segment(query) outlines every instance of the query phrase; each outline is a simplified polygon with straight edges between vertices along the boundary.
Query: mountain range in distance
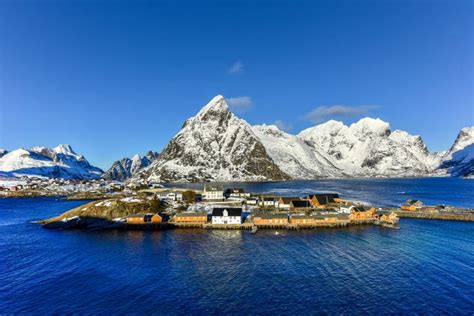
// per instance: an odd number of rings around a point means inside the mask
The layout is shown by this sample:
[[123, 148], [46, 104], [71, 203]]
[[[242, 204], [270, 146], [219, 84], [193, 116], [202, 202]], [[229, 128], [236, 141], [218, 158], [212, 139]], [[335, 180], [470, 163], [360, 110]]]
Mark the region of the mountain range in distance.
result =
[[122, 181], [185, 182], [200, 182], [217, 181], [221, 182], [364, 177], [408, 177], [443, 176], [474, 177], [474, 127], [463, 128], [449, 150], [437, 153], [430, 153], [420, 136], [415, 136], [400, 130], [391, 131], [390, 124], [379, 119], [364, 118], [348, 126], [334, 120], [306, 129], [295, 135], [284, 132], [274, 125], [251, 125], [231, 112], [223, 96], [217, 95], [193, 117], [186, 120], [182, 128], [169, 142], [160, 154], [151, 150], [142, 156], [138, 155], [118, 160], [105, 172], [93, 166], [81, 155], [76, 154], [69, 145], [60, 145], [54, 148], [36, 147], [29, 149], [20, 148], [10, 152], [0, 149], [0, 176], [7, 177], [36, 176], [52, 178], [77, 179], [100, 179]]

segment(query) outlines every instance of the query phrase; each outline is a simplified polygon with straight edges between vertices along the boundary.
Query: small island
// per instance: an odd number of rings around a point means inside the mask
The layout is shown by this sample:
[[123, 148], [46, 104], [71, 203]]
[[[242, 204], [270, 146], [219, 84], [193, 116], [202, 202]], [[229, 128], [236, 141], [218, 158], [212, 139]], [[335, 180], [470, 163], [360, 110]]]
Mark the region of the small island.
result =
[[247, 192], [242, 188], [226, 188], [211, 184], [205, 186], [203, 191], [179, 188], [150, 188], [138, 190], [127, 196], [121, 194], [96, 200], [68, 211], [56, 217], [39, 221], [45, 228], [56, 229], [85, 229], [89, 230], [106, 229], [137, 230], [158, 230], [180, 228], [223, 229], [239, 229], [257, 231], [257, 229], [310, 229], [353, 226], [351, 225], [376, 225], [393, 228], [399, 228], [399, 217], [440, 219], [474, 221], [474, 211], [440, 206], [425, 206], [420, 200], [409, 200], [399, 208], [380, 208], [359, 204], [342, 198], [336, 193], [316, 193], [303, 196], [280, 196]]

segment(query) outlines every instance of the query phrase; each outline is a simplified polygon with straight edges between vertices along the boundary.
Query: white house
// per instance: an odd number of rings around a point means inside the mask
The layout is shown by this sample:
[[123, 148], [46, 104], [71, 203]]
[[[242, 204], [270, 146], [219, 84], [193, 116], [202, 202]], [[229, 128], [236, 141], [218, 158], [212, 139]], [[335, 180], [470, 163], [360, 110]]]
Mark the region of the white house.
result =
[[203, 195], [203, 200], [209, 200], [220, 201], [224, 200], [224, 190], [222, 186], [214, 185], [205, 185]]
[[350, 214], [353, 208], [354, 210], [355, 206], [354, 205], [350, 205], [348, 206], [340, 206], [339, 211], [339, 213], [348, 214]]
[[246, 193], [244, 189], [242, 188], [229, 188], [227, 189], [226, 190], [224, 194], [226, 198], [246, 198], [250, 197], [250, 193]]
[[242, 224], [242, 208], [214, 208], [212, 212], [212, 224]]
[[276, 205], [276, 207], [280, 209], [282, 209], [289, 210], [291, 205], [291, 201], [296, 200], [300, 200], [300, 198], [298, 197], [281, 197], [277, 200]]
[[248, 198], [246, 201], [247, 205], [257, 205], [259, 201], [258, 198]]
[[167, 192], [163, 192], [157, 193], [157, 197], [162, 200], [171, 201], [182, 201], [182, 193], [177, 192], [173, 192], [165, 191]]
[[275, 207], [277, 203], [276, 199], [273, 197], [262, 197], [261, 202], [260, 200], [260, 205], [266, 207]]

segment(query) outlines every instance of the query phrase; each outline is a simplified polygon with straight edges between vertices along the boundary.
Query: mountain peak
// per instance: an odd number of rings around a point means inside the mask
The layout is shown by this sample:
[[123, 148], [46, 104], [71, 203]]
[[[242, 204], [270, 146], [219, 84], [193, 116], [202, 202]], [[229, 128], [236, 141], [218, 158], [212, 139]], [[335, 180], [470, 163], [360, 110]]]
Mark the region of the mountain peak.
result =
[[132, 161], [140, 161], [141, 160], [141, 156], [138, 154], [136, 154], [132, 157]]
[[229, 108], [227, 103], [222, 95], [217, 95], [209, 102], [199, 111], [197, 116], [202, 117], [209, 113], [213, 113], [228, 112]]
[[54, 152], [59, 154], [72, 155], [77, 155], [69, 144], [60, 144], [54, 148], [53, 149]]
[[350, 125], [350, 129], [357, 133], [365, 133], [363, 134], [369, 133], [376, 134], [382, 136], [386, 136], [390, 135], [390, 124], [384, 121], [379, 118], [375, 118], [365, 117], [354, 123]]
[[52, 149], [46, 147], [36, 146], [29, 150], [22, 148], [14, 150], [0, 157], [0, 173], [4, 173], [7, 176], [17, 177], [22, 176], [34, 176], [69, 179], [95, 179], [99, 178], [103, 171], [96, 167], [90, 165], [82, 155], [77, 155], [73, 150], [70, 145], [59, 145]]

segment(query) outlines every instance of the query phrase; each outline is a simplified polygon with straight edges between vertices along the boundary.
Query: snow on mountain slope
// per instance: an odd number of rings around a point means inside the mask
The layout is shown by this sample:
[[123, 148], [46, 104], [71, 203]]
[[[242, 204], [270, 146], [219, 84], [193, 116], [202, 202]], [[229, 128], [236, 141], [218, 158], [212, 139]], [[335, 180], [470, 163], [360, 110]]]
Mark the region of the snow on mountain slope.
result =
[[302, 131], [298, 136], [330, 156], [335, 166], [342, 170], [347, 174], [355, 176], [412, 176], [428, 174], [431, 169], [436, 165], [436, 158], [428, 152], [420, 136], [413, 136], [401, 131], [391, 133], [389, 124], [379, 119], [364, 118], [348, 126], [339, 121], [330, 121]]
[[443, 158], [442, 162], [439, 168], [441, 170], [445, 170], [453, 176], [471, 177], [474, 176], [474, 126], [472, 127], [467, 127], [462, 129], [458, 135], [453, 145]]
[[52, 149], [44, 147], [34, 147], [29, 150], [20, 148], [3, 155], [0, 159], [0, 174], [7, 176], [20, 176], [24, 175], [72, 179], [94, 179], [99, 178], [103, 171], [96, 167], [91, 166], [83, 156], [75, 153], [69, 145], [60, 145]]
[[166, 182], [179, 181], [245, 181], [276, 180], [290, 178], [282, 172], [269, 156], [265, 148], [253, 131], [250, 125], [245, 121], [235, 116], [229, 109], [224, 97], [218, 95], [200, 110], [197, 115], [187, 120], [180, 131], [168, 144], [156, 161], [133, 177], [133, 179], [144, 178], [149, 180]]
[[8, 151], [4, 149], [1, 149], [0, 147], [0, 158], [4, 156], [4, 155], [8, 153]]
[[426, 164], [429, 170], [433, 170], [435, 168], [440, 165], [442, 155], [434, 154], [430, 153], [427, 147], [424, 143], [422, 138], [418, 135], [412, 135], [404, 131], [396, 130], [390, 134], [389, 138], [397, 143], [401, 147], [408, 149], [413, 156], [420, 161]]
[[322, 154], [315, 148], [307, 144], [304, 140], [300, 139], [293, 135], [283, 132], [274, 125], [267, 125], [266, 124], [253, 126], [252, 128], [255, 134], [260, 140], [266, 149], [268, 154], [281, 169], [293, 178], [298, 179], [310, 179], [324, 177], [339, 177], [344, 174], [336, 167], [332, 163], [326, 156]]
[[108, 180], [123, 181], [131, 177], [144, 168], [148, 166], [158, 157], [158, 153], [151, 151], [149, 151], [145, 156], [141, 156], [137, 154], [131, 158], [124, 158], [120, 160], [114, 162], [112, 166], [102, 175], [102, 178]]

